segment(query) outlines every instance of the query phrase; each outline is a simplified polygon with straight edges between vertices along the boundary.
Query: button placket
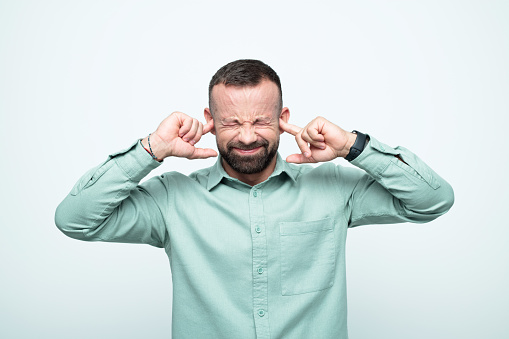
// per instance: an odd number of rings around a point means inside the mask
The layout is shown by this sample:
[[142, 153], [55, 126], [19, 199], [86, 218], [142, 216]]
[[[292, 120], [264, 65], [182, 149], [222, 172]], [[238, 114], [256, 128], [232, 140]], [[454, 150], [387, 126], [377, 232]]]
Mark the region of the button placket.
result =
[[262, 232], [265, 228], [264, 222], [263, 201], [263, 191], [258, 187], [252, 189], [249, 199], [249, 208], [252, 237], [253, 292], [253, 309], [256, 333], [257, 338], [270, 338], [269, 328], [268, 305], [268, 278], [265, 269], [267, 266], [267, 245], [266, 232]]

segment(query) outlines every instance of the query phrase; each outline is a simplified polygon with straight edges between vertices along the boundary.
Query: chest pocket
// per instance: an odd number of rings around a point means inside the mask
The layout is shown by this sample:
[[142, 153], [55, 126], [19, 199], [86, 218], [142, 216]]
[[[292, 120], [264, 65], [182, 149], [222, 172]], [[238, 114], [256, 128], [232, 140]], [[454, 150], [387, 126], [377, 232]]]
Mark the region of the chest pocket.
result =
[[279, 223], [280, 233], [281, 269], [281, 281], [282, 295], [292, 295], [313, 292], [329, 288], [333, 285], [335, 273], [335, 246], [333, 228], [333, 219], [328, 218], [314, 221], [302, 222], [283, 222]]

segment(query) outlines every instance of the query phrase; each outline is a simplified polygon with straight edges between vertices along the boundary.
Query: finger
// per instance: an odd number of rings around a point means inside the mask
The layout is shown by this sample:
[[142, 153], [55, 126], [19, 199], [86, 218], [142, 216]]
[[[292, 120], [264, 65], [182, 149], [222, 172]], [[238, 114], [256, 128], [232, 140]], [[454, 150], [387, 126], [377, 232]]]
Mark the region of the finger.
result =
[[214, 121], [215, 120], [211, 119], [203, 126], [203, 135], [209, 133], [214, 127]]
[[187, 117], [180, 123], [182, 124], [179, 130], [179, 137], [183, 138], [189, 131], [192, 127], [193, 122], [193, 118]]
[[292, 154], [286, 158], [286, 161], [289, 163], [295, 163], [299, 164], [304, 163], [315, 163], [318, 161], [316, 161], [311, 157], [305, 157], [304, 155], [300, 154]]
[[200, 122], [198, 122], [198, 129], [195, 135], [192, 140], [189, 141], [190, 144], [193, 145], [197, 143], [201, 138], [201, 137], [203, 134], [203, 124]]
[[308, 132], [315, 130], [312, 128], [307, 128], [303, 130], [301, 134], [303, 139], [310, 144], [315, 147], [320, 149], [324, 149], [325, 148], [325, 144], [323, 141], [323, 135], [320, 139], [319, 136], [317, 141], [317, 139], [310, 136], [310, 135]]
[[299, 127], [285, 122], [285, 121], [280, 118], [279, 121], [280, 128], [285, 132], [286, 132], [295, 136], [303, 129]]
[[316, 128], [311, 127], [306, 130], [311, 139], [312, 139], [315, 141], [319, 141], [324, 142], [325, 140], [325, 139], [324, 135], [319, 132], [317, 128]]
[[303, 139], [302, 138], [301, 134], [297, 134], [295, 137], [295, 139], [299, 148], [304, 156], [309, 157], [311, 156], [311, 151], [309, 147], [307, 142]]
[[197, 119], [193, 119], [191, 129], [184, 135], [182, 139], [187, 142], [188, 142], [194, 138], [198, 130], [199, 122]]
[[217, 152], [215, 150], [206, 148], [195, 148], [194, 152], [193, 153], [190, 157], [187, 158], [191, 159], [204, 159], [217, 156]]

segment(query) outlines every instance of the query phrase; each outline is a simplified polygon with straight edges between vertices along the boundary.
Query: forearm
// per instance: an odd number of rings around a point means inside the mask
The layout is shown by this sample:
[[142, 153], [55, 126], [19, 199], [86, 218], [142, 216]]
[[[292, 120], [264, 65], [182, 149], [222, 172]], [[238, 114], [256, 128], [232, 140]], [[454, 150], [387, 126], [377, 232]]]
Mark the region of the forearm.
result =
[[136, 187], [141, 179], [147, 175], [151, 170], [157, 167], [159, 163], [153, 160], [137, 142], [127, 150], [111, 155], [105, 163], [85, 174], [76, 184], [68, 195], [58, 207], [55, 216], [55, 221], [58, 228], [67, 235], [74, 238], [85, 240], [110, 217], [115, 210], [131, 193]]
[[398, 215], [404, 220], [418, 222], [424, 222], [432, 220], [448, 211], [454, 202], [454, 194], [451, 186], [413, 153], [402, 147], [393, 148], [383, 144], [372, 137], [366, 148], [352, 163], [365, 171], [379, 184], [394, 197], [392, 205], [393, 213]]

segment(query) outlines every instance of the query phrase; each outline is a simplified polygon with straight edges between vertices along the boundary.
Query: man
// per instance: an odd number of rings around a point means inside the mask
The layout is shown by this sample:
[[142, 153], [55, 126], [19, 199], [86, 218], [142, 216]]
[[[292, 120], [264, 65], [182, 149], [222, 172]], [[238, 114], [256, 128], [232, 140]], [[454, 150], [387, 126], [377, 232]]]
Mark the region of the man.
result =
[[[209, 88], [209, 108], [205, 109], [205, 124], [180, 112], [175, 112], [165, 119], [154, 132], [124, 151], [111, 155], [106, 162], [84, 175], [57, 209], [56, 224], [67, 235], [80, 240], [143, 243], [164, 248], [170, 260], [173, 280], [173, 338], [347, 338], [345, 259], [346, 228], [365, 224], [430, 221], [450, 210], [454, 200], [452, 188], [416, 156], [405, 148], [392, 148], [359, 132], [351, 133], [319, 116], [302, 129], [289, 123], [290, 111], [283, 106], [280, 79], [268, 65], [256, 60], [238, 60], [223, 66], [212, 78]], [[202, 158], [218, 156], [214, 150], [195, 147], [201, 137], [209, 132], [215, 135], [220, 156], [215, 165], [186, 176], [176, 172], [167, 173], [139, 185], [139, 181], [167, 157]], [[278, 154], [279, 135], [285, 132], [294, 135], [301, 153], [290, 155], [285, 163]], [[330, 161], [341, 156], [363, 170], [333, 165]], [[315, 168], [290, 163], [327, 162]]]

